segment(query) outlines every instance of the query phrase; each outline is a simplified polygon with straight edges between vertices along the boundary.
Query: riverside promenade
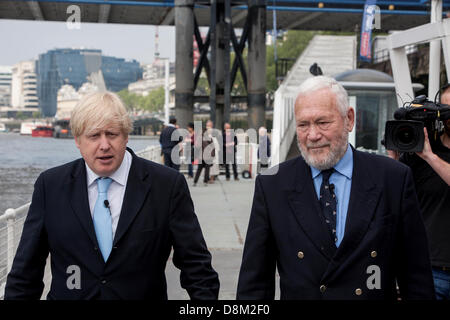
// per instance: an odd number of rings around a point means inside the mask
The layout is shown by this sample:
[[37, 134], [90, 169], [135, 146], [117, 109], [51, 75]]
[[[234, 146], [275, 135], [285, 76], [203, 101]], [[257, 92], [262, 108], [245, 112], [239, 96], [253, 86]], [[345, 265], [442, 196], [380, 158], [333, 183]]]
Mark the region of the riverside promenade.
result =
[[[247, 229], [250, 213], [254, 190], [254, 179], [226, 180], [224, 176], [220, 176], [214, 183], [207, 186], [200, 182], [193, 188], [193, 179], [187, 179], [196, 213], [202, 229], [205, 240], [212, 255], [212, 266], [219, 273], [220, 286], [219, 299], [224, 300], [235, 299], [239, 272], [242, 256], [242, 251]], [[167, 264], [166, 273], [169, 299], [189, 299], [187, 292], [180, 287], [179, 272], [170, 259]]]

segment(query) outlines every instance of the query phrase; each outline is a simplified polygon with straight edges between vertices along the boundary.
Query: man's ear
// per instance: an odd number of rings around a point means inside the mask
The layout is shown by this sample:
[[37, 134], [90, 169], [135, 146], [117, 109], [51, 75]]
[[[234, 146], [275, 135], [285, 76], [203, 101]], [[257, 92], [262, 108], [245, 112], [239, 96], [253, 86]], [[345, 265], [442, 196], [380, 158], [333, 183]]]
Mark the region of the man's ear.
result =
[[355, 112], [354, 108], [350, 107], [349, 108], [347, 112], [346, 119], [347, 117], [347, 128], [348, 132], [352, 131], [354, 125], [355, 117]]
[[79, 138], [80, 137], [74, 137], [75, 143], [77, 148], [80, 149]]

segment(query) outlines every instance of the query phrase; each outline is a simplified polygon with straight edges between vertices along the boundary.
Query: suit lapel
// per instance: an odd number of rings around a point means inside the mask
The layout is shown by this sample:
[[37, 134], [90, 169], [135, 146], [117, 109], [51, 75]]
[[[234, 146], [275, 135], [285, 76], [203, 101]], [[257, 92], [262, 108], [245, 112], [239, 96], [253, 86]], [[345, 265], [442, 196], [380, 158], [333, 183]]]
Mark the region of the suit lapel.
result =
[[329, 259], [331, 259], [335, 253], [336, 248], [330, 236], [326, 225], [321, 216], [321, 210], [314, 187], [310, 169], [306, 164], [303, 159], [299, 157], [296, 166], [296, 175], [291, 189], [288, 194], [288, 200], [295, 217], [304, 232], [318, 249], [321, 252]]
[[131, 149], [127, 148], [127, 149], [132, 155], [132, 162], [129, 173], [120, 216], [113, 244], [115, 246], [126, 232], [132, 222], [144, 203], [145, 200], [150, 189], [151, 182], [148, 171], [143, 165], [143, 161], [136, 156]]
[[91, 214], [90, 211], [88, 196], [85, 163], [81, 158], [73, 171], [72, 180], [70, 184], [69, 188], [71, 188], [70, 193], [70, 205], [74, 213], [80, 222], [82, 226], [95, 246], [98, 246]]
[[340, 266], [342, 261], [352, 253], [358, 246], [366, 233], [375, 211], [381, 191], [377, 186], [374, 179], [370, 173], [371, 168], [367, 166], [367, 163], [364, 158], [365, 155], [361, 152], [353, 150], [353, 155], [354, 159], [353, 166], [352, 183], [349, 204], [346, 221], [344, 237], [333, 259], [334, 263], [330, 264], [329, 268], [323, 277], [329, 275]]

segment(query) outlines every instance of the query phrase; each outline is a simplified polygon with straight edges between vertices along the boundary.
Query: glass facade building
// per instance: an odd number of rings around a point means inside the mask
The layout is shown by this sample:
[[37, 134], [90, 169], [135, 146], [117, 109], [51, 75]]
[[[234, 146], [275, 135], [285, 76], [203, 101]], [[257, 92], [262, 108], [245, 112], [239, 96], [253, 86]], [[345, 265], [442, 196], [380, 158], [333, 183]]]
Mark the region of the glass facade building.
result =
[[55, 115], [57, 110], [57, 94], [59, 89], [66, 84], [71, 85], [77, 90], [81, 87], [83, 83], [88, 82], [90, 74], [101, 70], [107, 90], [116, 92], [128, 87], [128, 84], [136, 81], [142, 78], [142, 69], [137, 61], [125, 61], [125, 59], [120, 58], [101, 56], [101, 50], [89, 49], [55, 49], [40, 55], [36, 63], [37, 85], [37, 90], [39, 101], [39, 106], [43, 115], [47, 117], [51, 117]]

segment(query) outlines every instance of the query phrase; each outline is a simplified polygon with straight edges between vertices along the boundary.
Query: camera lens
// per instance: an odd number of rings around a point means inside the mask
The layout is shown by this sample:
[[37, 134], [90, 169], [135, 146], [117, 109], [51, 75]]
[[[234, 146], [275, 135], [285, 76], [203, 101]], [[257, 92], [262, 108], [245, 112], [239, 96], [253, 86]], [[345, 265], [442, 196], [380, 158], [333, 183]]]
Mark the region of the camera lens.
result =
[[409, 145], [416, 144], [417, 142], [415, 131], [413, 127], [411, 126], [406, 125], [402, 125], [397, 128], [396, 129], [394, 133], [395, 139], [400, 147], [408, 147]]

